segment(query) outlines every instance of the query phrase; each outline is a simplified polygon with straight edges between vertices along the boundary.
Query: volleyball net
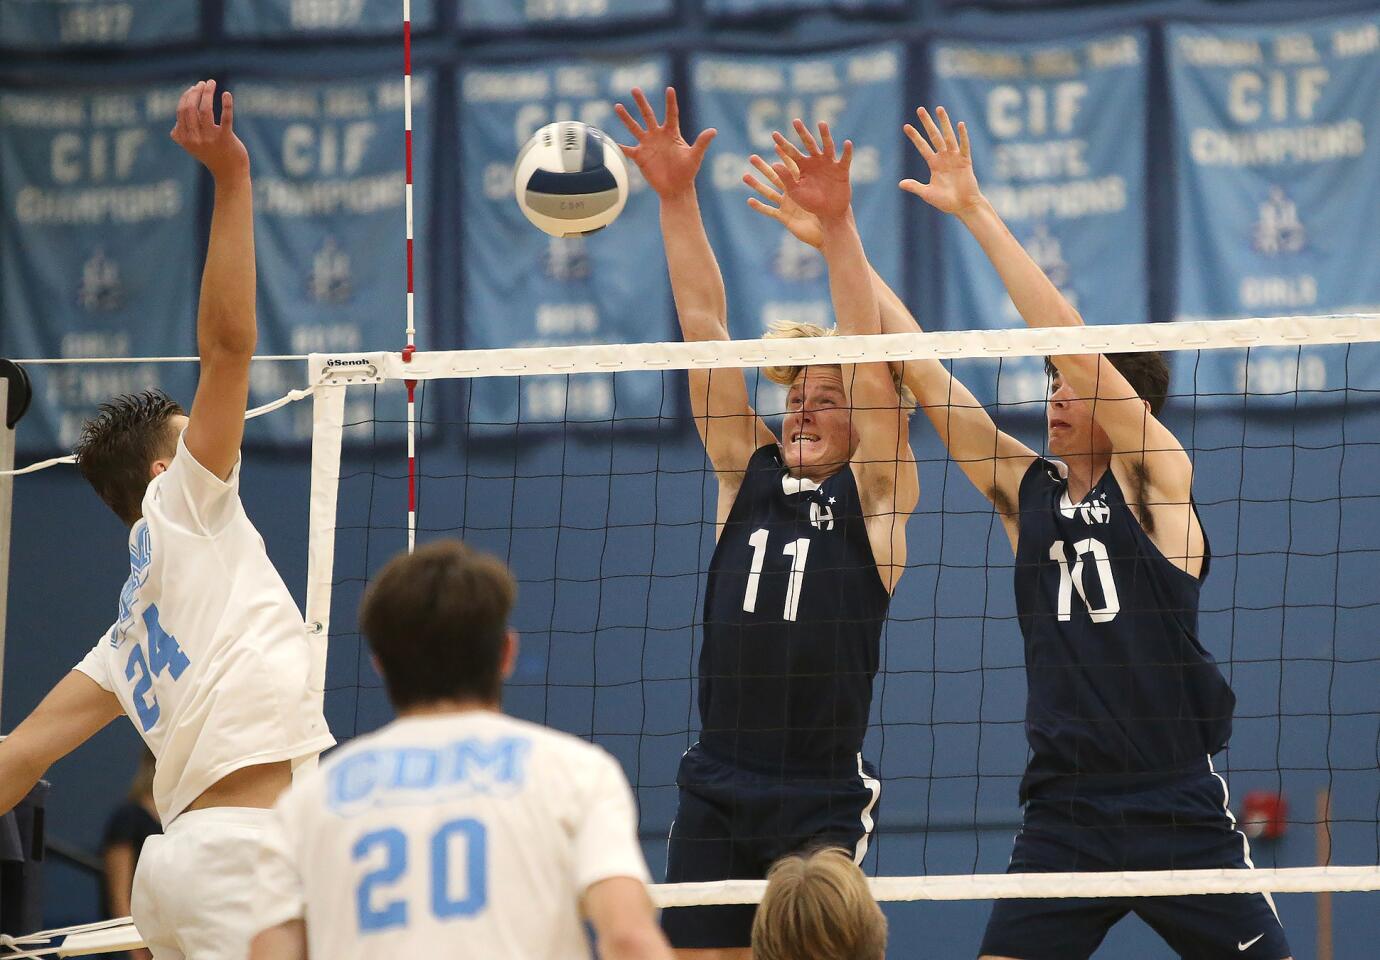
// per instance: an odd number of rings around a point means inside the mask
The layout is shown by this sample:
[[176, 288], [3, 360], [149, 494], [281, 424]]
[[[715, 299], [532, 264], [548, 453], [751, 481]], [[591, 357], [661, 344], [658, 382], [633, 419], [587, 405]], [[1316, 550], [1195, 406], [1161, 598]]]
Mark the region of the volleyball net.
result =
[[[1195, 497], [1213, 556], [1201, 599], [1199, 638], [1236, 692], [1234, 734], [1214, 764], [1231, 786], [1234, 813], [1252, 793], [1275, 799], [1264, 819], [1242, 820], [1242, 831], [1275, 844], [1254, 843], [1255, 870], [1173, 870], [1026, 874], [1003, 872], [1021, 816], [1016, 792], [1026, 764], [1024, 650], [1012, 592], [1015, 562], [1000, 519], [939, 444], [925, 415], [914, 416], [910, 433], [922, 483], [918, 508], [907, 518], [909, 551], [885, 624], [864, 754], [877, 768], [884, 802], [864, 865], [881, 900], [950, 900], [1378, 890], [1380, 884], [1380, 651], [1374, 644], [1380, 521], [1380, 316], [1347, 315], [1035, 330], [997, 330], [880, 336], [310, 356], [304, 388], [250, 413], [267, 417], [296, 399], [312, 405], [307, 627], [317, 650], [313, 689], [340, 741], [379, 727], [393, 716], [355, 617], [364, 586], [382, 564], [415, 541], [454, 536], [506, 559], [520, 584], [514, 620], [523, 649], [505, 693], [505, 710], [597, 742], [617, 757], [635, 788], [653, 873], [677, 804], [677, 766], [701, 729], [696, 698], [707, 572], [716, 537], [716, 479], [690, 417], [686, 370], [746, 377], [759, 414], [778, 431], [785, 393], [761, 374], [766, 367], [940, 360], [983, 396], [996, 422], [1037, 452], [1045, 451], [1045, 356], [1163, 351], [1174, 373], [1163, 417], [1195, 463]], [[136, 944], [132, 927], [99, 925], [13, 941], [10, 949], [70, 956]], [[661, 906], [756, 902], [763, 880], [654, 886]], [[1200, 385], [1200, 370], [1238, 369], [1235, 391]]]
[[[1360, 315], [882, 336], [315, 356], [308, 361], [315, 406], [308, 620], [328, 654], [319, 678], [331, 727], [341, 739], [374, 728], [391, 715], [353, 616], [364, 585], [377, 567], [406, 546], [412, 505], [418, 542], [453, 535], [508, 560], [520, 584], [515, 623], [524, 651], [504, 697], [506, 710], [594, 740], [618, 757], [638, 793], [645, 842], [656, 852], [676, 811], [678, 762], [700, 732], [696, 695], [706, 573], [715, 544], [717, 482], [689, 417], [687, 370], [746, 377], [759, 413], [777, 430], [785, 394], [760, 374], [766, 367], [938, 359], [995, 400], [988, 408], [1000, 425], [1038, 452], [1044, 451], [1044, 356], [1163, 351], [1175, 371], [1164, 419], [1195, 461], [1195, 496], [1213, 556], [1201, 603], [1199, 637], [1237, 693], [1234, 736], [1214, 764], [1231, 786], [1234, 811], [1248, 794], [1271, 801], [1243, 830], [1281, 843], [1254, 846], [1257, 871], [1187, 870], [1035, 875], [1002, 875], [1021, 816], [1016, 793], [1025, 765], [1025, 659], [1012, 588], [1016, 565], [999, 517], [950, 459], [923, 415], [912, 418], [911, 436], [921, 479], [920, 506], [907, 518], [909, 553], [885, 626], [864, 755], [879, 769], [883, 810], [865, 865], [882, 899], [967, 899], [1380, 889], [1380, 659], [1369, 630], [1380, 602], [1372, 571], [1380, 551], [1380, 357], [1377, 318]], [[661, 905], [750, 902], [761, 895], [760, 880], [658, 886]], [[409, 474], [399, 383], [416, 382], [416, 469]], [[1198, 370], [1239, 367], [1238, 390], [1199, 387]]]

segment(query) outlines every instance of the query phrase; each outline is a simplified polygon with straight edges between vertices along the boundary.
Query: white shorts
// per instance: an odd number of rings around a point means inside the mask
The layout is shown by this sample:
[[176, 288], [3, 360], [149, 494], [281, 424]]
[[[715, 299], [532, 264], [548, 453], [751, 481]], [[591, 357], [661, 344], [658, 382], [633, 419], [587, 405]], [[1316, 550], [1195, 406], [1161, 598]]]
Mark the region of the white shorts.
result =
[[180, 814], [163, 835], [146, 839], [135, 871], [131, 906], [134, 923], [156, 960], [245, 960], [254, 930], [255, 869], [262, 836], [273, 815], [270, 809], [228, 807], [203, 809]]

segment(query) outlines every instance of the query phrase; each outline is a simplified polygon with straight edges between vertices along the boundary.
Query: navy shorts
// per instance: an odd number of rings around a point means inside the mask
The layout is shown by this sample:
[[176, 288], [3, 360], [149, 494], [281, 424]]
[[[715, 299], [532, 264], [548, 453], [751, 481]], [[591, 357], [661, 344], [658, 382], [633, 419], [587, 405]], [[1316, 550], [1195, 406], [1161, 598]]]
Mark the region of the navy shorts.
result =
[[[683, 756], [678, 773], [679, 805], [668, 839], [667, 883], [764, 878], [772, 863], [790, 853], [825, 847], [842, 847], [861, 863], [875, 825], [880, 785], [871, 766], [857, 758], [857, 774], [847, 779], [769, 776], [713, 757], [697, 744]], [[749, 946], [756, 905], [718, 905], [665, 909], [661, 923], [673, 947], [710, 949]]]
[[[1210, 772], [1151, 788], [1126, 792], [1056, 797], [1042, 796], [1028, 800], [1022, 828], [1015, 840], [1008, 873], [1233, 868], [1250, 868], [1248, 843], [1227, 811], [1226, 782]], [[1030, 960], [1077, 960], [1091, 956], [1111, 926], [1129, 913], [1136, 913], [1182, 957], [1192, 960], [1282, 960], [1292, 954], [1270, 898], [1263, 894], [1217, 894], [1173, 897], [1130, 898], [1007, 899], [995, 901], [979, 954]]]

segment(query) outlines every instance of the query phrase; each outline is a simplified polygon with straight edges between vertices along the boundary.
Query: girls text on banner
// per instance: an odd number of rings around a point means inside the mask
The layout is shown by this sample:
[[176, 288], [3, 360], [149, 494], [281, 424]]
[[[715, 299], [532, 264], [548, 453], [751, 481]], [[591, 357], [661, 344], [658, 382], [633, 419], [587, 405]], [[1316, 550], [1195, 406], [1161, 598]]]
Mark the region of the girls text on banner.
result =
[[[1380, 239], [1375, 226], [1375, 211], [1380, 208], [1380, 161], [1375, 145], [1380, 129], [1380, 17], [1373, 16], [1267, 26], [1174, 26], [1168, 33], [1168, 50], [1176, 131], [1178, 249], [1177, 312], [1180, 319], [1380, 311]], [[1380, 389], [1380, 351], [1371, 345], [1251, 350], [1249, 376], [1244, 351], [1204, 353], [1193, 369], [1177, 370], [1176, 392], [1236, 398], [1247, 392], [1290, 405], [1297, 399], [1340, 400], [1344, 388]]]

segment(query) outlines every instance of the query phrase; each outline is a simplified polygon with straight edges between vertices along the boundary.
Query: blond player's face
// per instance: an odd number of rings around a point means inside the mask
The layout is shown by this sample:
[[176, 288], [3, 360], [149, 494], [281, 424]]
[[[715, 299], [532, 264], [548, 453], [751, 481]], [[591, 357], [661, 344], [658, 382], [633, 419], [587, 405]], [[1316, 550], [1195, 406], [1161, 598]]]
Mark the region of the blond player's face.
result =
[[839, 367], [812, 366], [805, 368], [790, 387], [787, 397], [787, 413], [783, 421], [781, 446], [786, 467], [796, 476], [835, 471], [849, 461], [854, 447], [852, 416]]

